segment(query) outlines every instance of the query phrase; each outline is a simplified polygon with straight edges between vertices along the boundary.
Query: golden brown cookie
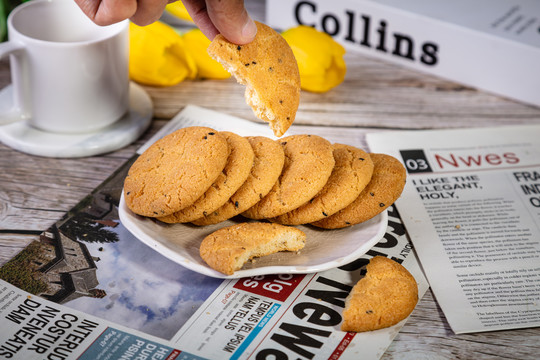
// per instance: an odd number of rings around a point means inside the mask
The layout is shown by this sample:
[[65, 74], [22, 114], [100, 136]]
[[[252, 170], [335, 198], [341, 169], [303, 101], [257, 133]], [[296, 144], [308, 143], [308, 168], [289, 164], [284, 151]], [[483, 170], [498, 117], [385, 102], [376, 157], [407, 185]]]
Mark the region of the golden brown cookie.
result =
[[211, 57], [223, 64], [228, 71], [235, 76], [239, 83], [246, 85], [245, 94], [246, 101], [252, 108], [256, 116], [262, 120], [270, 123], [271, 128], [276, 136], [282, 136], [294, 121], [300, 98], [300, 77], [297, 62], [289, 45], [282, 36], [267, 25], [257, 22], [257, 35], [251, 43], [244, 45], [232, 44], [221, 35], [217, 35], [209, 46], [208, 51]]
[[333, 144], [333, 153], [335, 161], [335, 165], [331, 175], [323, 189], [313, 198], [307, 203], [298, 208], [273, 219], [271, 221], [287, 225], [296, 225], [305, 224], [320, 220], [332, 215], [350, 204], [355, 200], [370, 181], [373, 171], [374, 166], [369, 154], [362, 150], [352, 146], [340, 144]]
[[282, 251], [298, 251], [304, 247], [306, 237], [305, 233], [298, 229], [278, 224], [262, 223], [242, 223], [219, 229], [211, 234], [204, 238], [200, 246], [200, 254], [203, 260], [212, 268], [227, 275], [231, 275], [237, 270], [241, 269], [245, 262], [255, 257], [259, 257], [268, 255]]
[[322, 189], [328, 180], [335, 164], [332, 145], [324, 138], [314, 135], [292, 135], [280, 140], [285, 153], [285, 162], [282, 173], [269, 194], [251, 208], [242, 214], [249, 218], [256, 219], [273, 218], [297, 208], [309, 201]]
[[374, 164], [374, 168], [372, 177], [369, 183], [359, 196], [350, 205], [339, 211], [335, 214], [312, 224], [318, 227], [329, 229], [343, 228], [369, 220], [383, 211], [397, 200], [401, 194], [406, 182], [406, 171], [403, 165], [395, 158], [389, 155], [383, 154], [369, 154]]
[[206, 127], [189, 127], [175, 131], [152, 144], [132, 165], [124, 182], [124, 193], [126, 204], [135, 214], [151, 217], [165, 216], [182, 209], [194, 203], [196, 199], [200, 197], [217, 178], [225, 166], [229, 153], [229, 147], [225, 138], [213, 129]]
[[228, 219], [239, 214], [253, 206], [261, 199], [266, 196], [276, 182], [282, 171], [285, 159], [283, 148], [279, 143], [269, 138], [260, 136], [254, 137], [246, 137], [253, 149], [255, 156], [250, 174], [245, 182], [229, 200], [219, 208], [208, 215], [194, 221], [193, 224], [201, 226], [206, 225], [215, 224]]
[[410, 315], [418, 302], [418, 287], [416, 281], [406, 268], [394, 261], [382, 256], [376, 256], [370, 260], [367, 266], [367, 273], [353, 288], [346, 300], [341, 330], [357, 332], [370, 331], [385, 328], [396, 324]]
[[229, 146], [230, 152], [227, 162], [222, 172], [203, 195], [199, 198], [191, 205], [181, 210], [164, 217], [159, 217], [158, 220], [168, 223], [180, 223], [192, 221], [212, 212], [224, 204], [238, 189], [247, 179], [253, 166], [254, 152], [248, 140], [241, 136], [231, 132], [219, 132], [219, 134], [225, 137]]

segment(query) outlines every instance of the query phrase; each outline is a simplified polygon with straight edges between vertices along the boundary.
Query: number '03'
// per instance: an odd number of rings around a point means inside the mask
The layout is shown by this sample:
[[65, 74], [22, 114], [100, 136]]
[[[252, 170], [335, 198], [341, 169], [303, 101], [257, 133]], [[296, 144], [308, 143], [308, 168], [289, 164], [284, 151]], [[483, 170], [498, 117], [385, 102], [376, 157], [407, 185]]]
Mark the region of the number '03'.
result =
[[427, 170], [428, 168], [428, 163], [423, 159], [407, 159], [405, 162], [406, 167], [410, 170], [416, 171], [417, 170]]

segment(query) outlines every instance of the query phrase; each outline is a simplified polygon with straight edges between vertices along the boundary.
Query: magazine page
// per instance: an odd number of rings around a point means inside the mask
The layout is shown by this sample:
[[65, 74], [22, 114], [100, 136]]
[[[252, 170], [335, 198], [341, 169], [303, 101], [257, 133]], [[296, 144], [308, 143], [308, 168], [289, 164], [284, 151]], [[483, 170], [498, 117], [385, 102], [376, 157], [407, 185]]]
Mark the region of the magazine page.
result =
[[408, 172], [408, 180], [402, 196], [396, 203], [408, 232], [433, 291], [452, 329], [457, 333], [475, 332], [540, 326], [540, 126], [515, 126], [494, 128], [375, 133], [366, 135], [371, 151], [388, 153], [403, 161]]

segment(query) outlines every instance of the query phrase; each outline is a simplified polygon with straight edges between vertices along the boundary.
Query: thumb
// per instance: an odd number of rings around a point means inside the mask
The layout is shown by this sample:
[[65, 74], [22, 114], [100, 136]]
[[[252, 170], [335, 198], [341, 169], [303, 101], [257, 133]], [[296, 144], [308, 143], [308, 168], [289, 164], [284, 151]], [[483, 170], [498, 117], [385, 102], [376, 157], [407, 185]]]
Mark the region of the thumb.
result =
[[253, 41], [257, 31], [256, 25], [245, 8], [243, 0], [207, 0], [206, 4], [209, 17], [218, 31], [228, 40], [233, 43], [240, 44], [245, 44]]

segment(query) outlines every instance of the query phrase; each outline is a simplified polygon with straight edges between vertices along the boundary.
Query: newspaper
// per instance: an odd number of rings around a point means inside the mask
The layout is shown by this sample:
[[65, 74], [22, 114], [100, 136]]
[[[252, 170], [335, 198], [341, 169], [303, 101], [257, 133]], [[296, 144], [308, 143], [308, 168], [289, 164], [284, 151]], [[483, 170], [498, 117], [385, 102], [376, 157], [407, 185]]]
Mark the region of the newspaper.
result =
[[407, 184], [401, 197], [396, 203], [404, 222], [434, 293], [452, 329], [457, 333], [475, 332], [540, 326], [540, 125], [491, 128], [409, 132], [403, 131], [366, 135], [372, 151], [389, 153], [402, 160], [409, 174]]
[[[135, 155], [53, 226], [42, 233], [40, 238], [0, 268], [0, 327], [0, 358], [17, 359], [209, 359], [286, 358], [337, 359], [380, 358], [406, 320], [390, 328], [358, 334], [341, 331], [339, 326], [345, 298], [352, 287], [363, 275], [363, 268], [371, 257], [378, 255], [386, 256], [404, 265], [418, 281], [420, 299], [428, 287], [396, 208], [392, 206], [388, 209], [388, 229], [383, 238], [364, 255], [349, 264], [323, 272], [308, 274], [279, 274], [227, 280], [208, 277], [187, 269], [164, 257], [138, 240], [126, 230], [118, 219], [118, 205], [124, 179]], [[269, 127], [189, 105], [146, 144], [177, 128], [193, 125], [211, 126], [217, 130], [228, 130], [244, 135], [272, 136]], [[289, 133], [319, 134], [330, 140], [364, 147], [364, 130], [293, 126]]]

